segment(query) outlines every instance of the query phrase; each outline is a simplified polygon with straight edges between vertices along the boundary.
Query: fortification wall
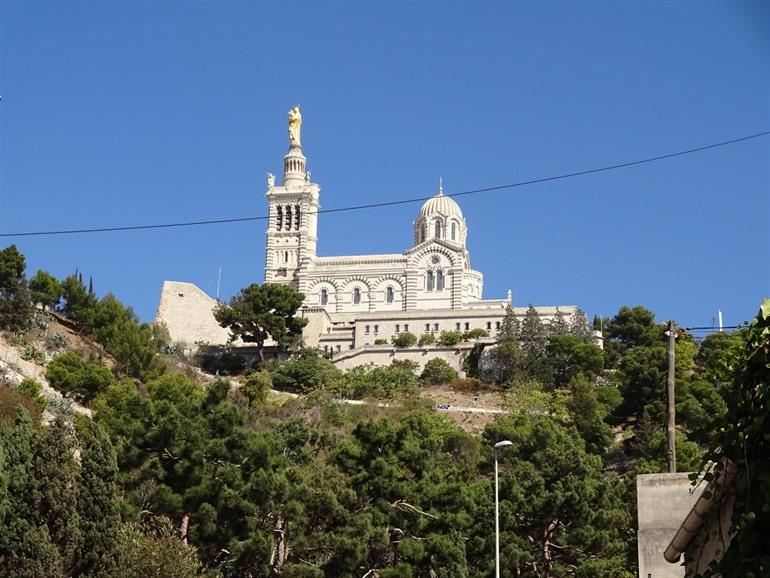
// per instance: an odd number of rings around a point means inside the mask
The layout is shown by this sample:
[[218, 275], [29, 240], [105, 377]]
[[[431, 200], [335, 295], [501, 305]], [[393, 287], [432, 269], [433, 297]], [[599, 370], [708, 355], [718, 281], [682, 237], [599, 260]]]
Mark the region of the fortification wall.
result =
[[192, 283], [173, 281], [164, 281], [155, 321], [165, 323], [170, 334], [172, 342], [181, 342], [191, 345], [197, 342], [208, 343], [212, 345], [224, 345], [228, 342], [229, 334], [228, 330], [219, 325], [212, 314], [218, 302]]

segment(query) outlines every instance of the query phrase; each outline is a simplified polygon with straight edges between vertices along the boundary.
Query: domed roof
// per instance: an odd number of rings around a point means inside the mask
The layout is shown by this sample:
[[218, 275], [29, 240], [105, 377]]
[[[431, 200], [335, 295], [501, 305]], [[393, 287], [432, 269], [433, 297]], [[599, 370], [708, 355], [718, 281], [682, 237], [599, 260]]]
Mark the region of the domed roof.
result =
[[457, 203], [450, 197], [443, 194], [443, 190], [441, 188], [437, 195], [427, 200], [422, 206], [420, 210], [419, 216], [424, 217], [429, 217], [438, 214], [448, 217], [455, 217], [459, 220], [463, 219], [462, 211]]

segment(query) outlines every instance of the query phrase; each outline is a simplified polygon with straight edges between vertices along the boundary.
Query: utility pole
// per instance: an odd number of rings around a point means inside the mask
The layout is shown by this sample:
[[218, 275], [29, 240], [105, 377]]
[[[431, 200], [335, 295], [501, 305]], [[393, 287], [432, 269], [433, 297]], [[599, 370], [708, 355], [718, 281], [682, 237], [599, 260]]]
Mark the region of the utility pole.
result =
[[670, 319], [668, 329], [666, 332], [667, 340], [667, 357], [668, 363], [667, 386], [667, 439], [668, 469], [669, 473], [676, 473], [675, 425], [675, 351], [676, 329], [675, 321]]

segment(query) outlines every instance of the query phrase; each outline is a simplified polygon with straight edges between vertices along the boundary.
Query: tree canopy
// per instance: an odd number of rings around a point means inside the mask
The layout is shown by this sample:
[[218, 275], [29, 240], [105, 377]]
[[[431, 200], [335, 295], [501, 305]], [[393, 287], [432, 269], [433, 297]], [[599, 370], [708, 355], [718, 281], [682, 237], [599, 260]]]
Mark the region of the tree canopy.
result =
[[240, 339], [246, 343], [255, 343], [261, 360], [265, 342], [269, 337], [281, 346], [296, 344], [301, 337], [302, 328], [307, 324], [307, 319], [295, 316], [305, 297], [288, 286], [275, 284], [252, 284], [242, 290], [225, 305], [218, 306], [214, 314], [220, 326], [229, 328], [231, 342]]

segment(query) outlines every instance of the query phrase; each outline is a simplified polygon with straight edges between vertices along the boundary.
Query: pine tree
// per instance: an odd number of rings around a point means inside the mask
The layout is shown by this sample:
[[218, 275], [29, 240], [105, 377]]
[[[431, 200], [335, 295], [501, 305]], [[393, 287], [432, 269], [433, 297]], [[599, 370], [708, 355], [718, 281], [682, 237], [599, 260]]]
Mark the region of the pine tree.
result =
[[117, 474], [117, 462], [115, 452], [107, 435], [96, 423], [89, 419], [83, 419], [78, 425], [78, 432], [81, 444], [81, 464], [77, 500], [77, 508], [80, 519], [80, 541], [74, 575], [91, 577], [112, 576], [115, 564], [117, 539], [120, 522], [118, 492], [116, 480]]
[[14, 244], [0, 251], [0, 328], [16, 331], [28, 328], [34, 312], [34, 308], [30, 297], [25, 275], [26, 263], [24, 256], [18, 250]]
[[507, 305], [505, 315], [497, 334], [498, 341], [518, 341], [520, 338], [520, 334], [521, 330], [520, 325], [511, 305]]
[[548, 328], [549, 336], [558, 335], [568, 335], [570, 331], [570, 327], [565, 318], [564, 314], [556, 307], [556, 312]]
[[61, 557], [55, 546], [51, 543], [47, 527], [38, 523], [37, 517], [32, 497], [37, 489], [34, 467], [38, 440], [29, 414], [23, 406], [18, 406], [15, 426], [2, 438], [7, 480], [7, 493], [3, 496], [5, 515], [4, 523], [0, 527], [0, 568], [8, 569], [10, 576], [26, 577], [41, 576], [62, 576], [63, 572]]
[[68, 573], [73, 564], [78, 542], [77, 488], [78, 468], [74, 458], [75, 440], [70, 424], [66, 423], [62, 416], [58, 416], [41, 437], [36, 454], [34, 467], [35, 487], [31, 495], [36, 518], [47, 527], [51, 543], [58, 549], [64, 569]]
[[538, 359], [544, 357], [547, 343], [547, 330], [540, 319], [539, 315], [534, 307], [530, 304], [521, 325], [521, 331], [522, 351], [528, 360]]
[[580, 338], [587, 343], [594, 343], [594, 338], [593, 333], [589, 325], [588, 319], [584, 311], [578, 308], [574, 314], [571, 321], [569, 333]]

